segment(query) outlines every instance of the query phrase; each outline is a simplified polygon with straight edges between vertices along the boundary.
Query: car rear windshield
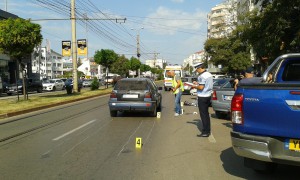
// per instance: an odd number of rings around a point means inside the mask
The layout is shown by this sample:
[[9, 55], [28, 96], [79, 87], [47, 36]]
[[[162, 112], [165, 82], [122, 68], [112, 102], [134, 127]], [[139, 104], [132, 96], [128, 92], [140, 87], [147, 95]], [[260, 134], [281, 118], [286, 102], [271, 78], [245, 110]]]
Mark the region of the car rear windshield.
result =
[[117, 90], [144, 90], [148, 89], [147, 84], [147, 82], [145, 81], [118, 81], [118, 83], [116, 84], [114, 89]]

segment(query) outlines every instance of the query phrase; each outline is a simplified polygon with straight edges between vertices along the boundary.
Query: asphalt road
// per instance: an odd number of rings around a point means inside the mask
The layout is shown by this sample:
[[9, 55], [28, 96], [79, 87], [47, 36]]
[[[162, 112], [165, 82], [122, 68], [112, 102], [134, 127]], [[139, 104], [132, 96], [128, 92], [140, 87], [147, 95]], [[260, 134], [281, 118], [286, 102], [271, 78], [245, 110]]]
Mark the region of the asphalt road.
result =
[[[143, 179], [182, 179], [186, 180], [205, 179], [298, 179], [297, 172], [299, 167], [280, 165], [275, 173], [259, 174], [243, 166], [243, 159], [235, 155], [231, 147], [230, 133], [231, 127], [230, 121], [222, 119], [216, 119], [211, 108], [212, 134], [209, 138], [201, 138], [196, 136], [199, 132], [201, 125], [198, 112], [197, 107], [189, 106], [184, 106], [184, 115], [174, 118], [173, 94], [164, 91], [161, 118], [151, 117], [144, 113], [120, 113], [114, 118], [110, 117], [107, 104], [108, 96], [100, 97], [57, 107], [7, 119], [1, 120], [0, 131], [0, 179], [31, 179]], [[143, 144], [141, 148], [136, 148], [136, 138], [141, 138]], [[195, 100], [189, 95], [185, 95], [182, 100], [191, 102]]]

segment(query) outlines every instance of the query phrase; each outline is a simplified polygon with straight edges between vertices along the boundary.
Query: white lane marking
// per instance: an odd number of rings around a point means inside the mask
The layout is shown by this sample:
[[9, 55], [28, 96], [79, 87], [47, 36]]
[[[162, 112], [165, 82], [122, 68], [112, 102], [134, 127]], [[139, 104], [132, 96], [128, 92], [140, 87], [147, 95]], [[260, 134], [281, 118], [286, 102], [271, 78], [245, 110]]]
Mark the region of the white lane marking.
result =
[[70, 149], [67, 151], [62, 155], [63, 157], [72, 151], [78, 146], [82, 143], [89, 138], [89, 136], [87, 137], [78, 143]]
[[208, 138], [209, 142], [214, 143], [216, 143], [216, 139], [214, 137], [212, 133], [211, 134]]
[[127, 142], [125, 143], [120, 151], [117, 156], [119, 156], [124, 149], [127, 144], [128, 144], [132, 137], [137, 131], [140, 127], [143, 122], [142, 120], [141, 122], [137, 128], [135, 130], [130, 136]]
[[145, 143], [142, 144], [144, 145], [148, 142], [148, 138], [149, 139], [151, 134], [152, 134], [153, 129], [155, 125], [155, 121], [154, 121], [151, 129], [149, 133], [148, 134], [147, 139], [146, 137]]
[[96, 131], [90, 135], [89, 135], [84, 139], [71, 148], [63, 154], [63, 157], [74, 150], [76, 147], [85, 141], [89, 138], [93, 136], [97, 133], [103, 128], [111, 122], [113, 120], [110, 121], [106, 123]]
[[91, 121], [90, 121], [72, 130], [58, 137], [53, 139], [53, 141], [56, 141], [72, 133], [73, 133], [78, 130], [90, 124], [95, 122], [97, 120], [93, 120]]

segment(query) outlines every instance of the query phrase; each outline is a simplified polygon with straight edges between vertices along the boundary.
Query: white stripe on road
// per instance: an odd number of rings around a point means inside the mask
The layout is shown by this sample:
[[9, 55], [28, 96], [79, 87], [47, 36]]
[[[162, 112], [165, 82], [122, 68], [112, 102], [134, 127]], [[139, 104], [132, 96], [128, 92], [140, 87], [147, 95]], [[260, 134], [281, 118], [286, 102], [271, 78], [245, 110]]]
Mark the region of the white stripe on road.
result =
[[208, 138], [209, 142], [212, 143], [216, 143], [216, 139], [214, 137], [212, 133], [211, 134]]
[[95, 122], [97, 120], [93, 120], [91, 121], [90, 121], [72, 130], [58, 137], [53, 139], [53, 141], [55, 141], [59, 140], [64, 137], [82, 128], [90, 124]]

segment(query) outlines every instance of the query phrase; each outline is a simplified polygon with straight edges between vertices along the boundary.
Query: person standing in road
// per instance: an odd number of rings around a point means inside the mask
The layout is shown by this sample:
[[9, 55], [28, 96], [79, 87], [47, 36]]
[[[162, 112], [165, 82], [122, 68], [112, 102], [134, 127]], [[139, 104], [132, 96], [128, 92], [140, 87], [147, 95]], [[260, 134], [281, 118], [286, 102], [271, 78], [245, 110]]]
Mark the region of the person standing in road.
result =
[[240, 79], [235, 79], [234, 81], [235, 85], [234, 86], [234, 90], [238, 89], [237, 88], [237, 85], [240, 84], [254, 84], [259, 83], [261, 82], [261, 78], [259, 77], [255, 77], [254, 75], [254, 71], [253, 67], [249, 67], [245, 70], [244, 74], [245, 74], [244, 78], [243, 78], [239, 80]]
[[203, 63], [199, 63], [194, 65], [195, 71], [199, 73], [198, 80], [198, 82], [194, 81], [192, 87], [197, 89], [198, 105], [200, 116], [202, 123], [202, 130], [201, 134], [197, 135], [199, 137], [209, 137], [209, 136], [211, 132], [211, 125], [210, 121], [209, 108], [211, 101], [211, 97], [213, 86], [213, 78], [212, 74], [206, 71], [205, 66]]
[[167, 73], [168, 76], [172, 77], [172, 89], [173, 93], [175, 96], [175, 115], [173, 116], [179, 116], [181, 113], [181, 99], [182, 93], [184, 90], [183, 84], [180, 77], [177, 75], [176, 74], [174, 70], [172, 70]]

